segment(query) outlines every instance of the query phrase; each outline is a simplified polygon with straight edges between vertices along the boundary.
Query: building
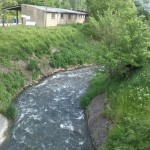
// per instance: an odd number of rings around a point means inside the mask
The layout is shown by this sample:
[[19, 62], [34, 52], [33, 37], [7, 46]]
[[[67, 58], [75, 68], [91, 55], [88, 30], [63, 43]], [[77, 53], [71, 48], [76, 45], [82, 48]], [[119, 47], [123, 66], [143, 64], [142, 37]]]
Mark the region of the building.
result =
[[23, 4], [21, 6], [21, 11], [23, 19], [23, 25], [28, 25], [43, 26], [49, 27], [51, 26], [55, 26], [63, 24], [67, 24], [84, 23], [85, 21], [85, 20], [87, 13], [83, 12], [76, 11], [72, 10], [56, 8], [52, 8], [43, 6], [39, 6]]

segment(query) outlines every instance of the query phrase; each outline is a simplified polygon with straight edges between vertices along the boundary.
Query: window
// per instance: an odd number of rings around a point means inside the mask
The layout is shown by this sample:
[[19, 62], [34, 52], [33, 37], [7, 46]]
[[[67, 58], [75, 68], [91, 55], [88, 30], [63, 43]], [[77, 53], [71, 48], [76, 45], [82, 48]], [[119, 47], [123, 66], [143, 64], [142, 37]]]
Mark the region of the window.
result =
[[68, 14], [68, 19], [71, 19], [71, 14]]
[[61, 19], [65, 18], [64, 17], [64, 14], [61, 14]]
[[51, 16], [52, 19], [55, 19], [55, 13], [52, 13]]

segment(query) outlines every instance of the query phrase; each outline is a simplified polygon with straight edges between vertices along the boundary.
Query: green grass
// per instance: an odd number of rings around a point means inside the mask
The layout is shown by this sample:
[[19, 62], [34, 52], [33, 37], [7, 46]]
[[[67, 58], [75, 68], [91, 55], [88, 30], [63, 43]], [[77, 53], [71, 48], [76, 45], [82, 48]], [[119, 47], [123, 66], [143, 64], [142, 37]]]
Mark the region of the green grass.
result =
[[[42, 74], [42, 69], [45, 67], [52, 67], [56, 68], [61, 67], [66, 68], [70, 66], [95, 63], [97, 51], [99, 49], [99, 45], [97, 42], [90, 39], [81, 32], [80, 26], [62, 26], [54, 28], [12, 27], [3, 29], [0, 30], [1, 39], [0, 40], [0, 69], [6, 69], [6, 72], [0, 71], [0, 112], [11, 118], [13, 118], [15, 114], [15, 109], [12, 102], [20, 91], [28, 83], [30, 78], [33, 80], [37, 80], [38, 76]], [[108, 104], [105, 113], [111, 120], [114, 125], [108, 134], [108, 139], [106, 145], [104, 145], [104, 150], [150, 150], [150, 104], [150, 66], [146, 63], [144, 67], [136, 71], [128, 78], [110, 80], [105, 73], [99, 74], [91, 81], [91, 85], [89, 91], [85, 97], [83, 97], [80, 103], [83, 108], [86, 108], [92, 99], [99, 94], [104, 93], [108, 94]], [[55, 54], [53, 50], [56, 50]]]
[[[150, 68], [149, 64], [145, 64], [144, 68], [137, 70], [132, 74], [130, 78], [118, 79], [110, 80], [105, 74], [100, 74], [93, 79], [91, 83], [91, 87], [88, 93], [82, 99], [81, 104], [86, 104], [82, 106], [85, 107], [94, 96], [98, 95], [97, 92], [101, 93], [106, 92], [108, 96], [108, 105], [105, 111], [106, 116], [107, 116], [111, 119], [113, 126], [108, 133], [108, 137], [107, 142], [103, 149], [106, 150], [150, 150], [150, 94]], [[87, 100], [87, 103], [84, 101]], [[95, 93], [95, 95], [92, 94]], [[95, 91], [96, 88], [96, 93]]]
[[[96, 56], [96, 52], [99, 47], [98, 43], [90, 39], [84, 35], [81, 31], [82, 26], [60, 26], [52, 28], [25, 27], [14, 27], [2, 28], [0, 31], [0, 92], [0, 112], [6, 115], [11, 117], [15, 114], [12, 106], [12, 102], [15, 98], [20, 90], [26, 86], [29, 82], [37, 79], [43, 73], [42, 70], [44, 68], [51, 68], [49, 67], [57, 68], [61, 67], [66, 68], [71, 66], [94, 63]], [[3, 68], [7, 71], [2, 72]]]
[[90, 89], [89, 87], [88, 91], [85, 96], [82, 97], [80, 101], [80, 105], [82, 108], [86, 108], [90, 103], [93, 98], [100, 94], [106, 93], [105, 92], [105, 91], [107, 87], [108, 83], [107, 76], [104, 74], [97, 74], [90, 82]]

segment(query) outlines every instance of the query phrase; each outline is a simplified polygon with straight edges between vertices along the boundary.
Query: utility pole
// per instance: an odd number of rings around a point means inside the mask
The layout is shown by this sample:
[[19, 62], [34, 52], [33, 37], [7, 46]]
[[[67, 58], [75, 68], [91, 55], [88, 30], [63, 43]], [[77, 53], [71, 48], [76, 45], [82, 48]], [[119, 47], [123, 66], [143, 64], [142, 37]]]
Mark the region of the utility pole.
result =
[[47, 20], [47, 0], [45, 0], [46, 11], [45, 18], [45, 26], [46, 28]]
[[4, 28], [4, 10], [2, 13], [2, 25]]
[[[2, 10], [2, 22], [3, 26], [2, 24], [3, 28], [5, 25], [5, 12], [6, 11]], [[3, 0], [2, 6], [4, 9], [5, 5], [5, 0]]]

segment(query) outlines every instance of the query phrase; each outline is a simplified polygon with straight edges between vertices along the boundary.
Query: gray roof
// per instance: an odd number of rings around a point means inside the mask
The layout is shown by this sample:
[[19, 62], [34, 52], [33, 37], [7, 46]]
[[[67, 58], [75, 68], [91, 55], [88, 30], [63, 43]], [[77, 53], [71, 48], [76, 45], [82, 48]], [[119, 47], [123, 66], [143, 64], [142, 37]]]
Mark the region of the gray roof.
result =
[[[66, 9], [56, 8], [47, 7], [47, 12], [57, 13], [61, 13], [72, 14], [77, 14], [86, 15], [87, 13], [73, 10]], [[30, 6], [41, 10], [46, 12], [46, 6], [42, 6], [28, 5]]]

